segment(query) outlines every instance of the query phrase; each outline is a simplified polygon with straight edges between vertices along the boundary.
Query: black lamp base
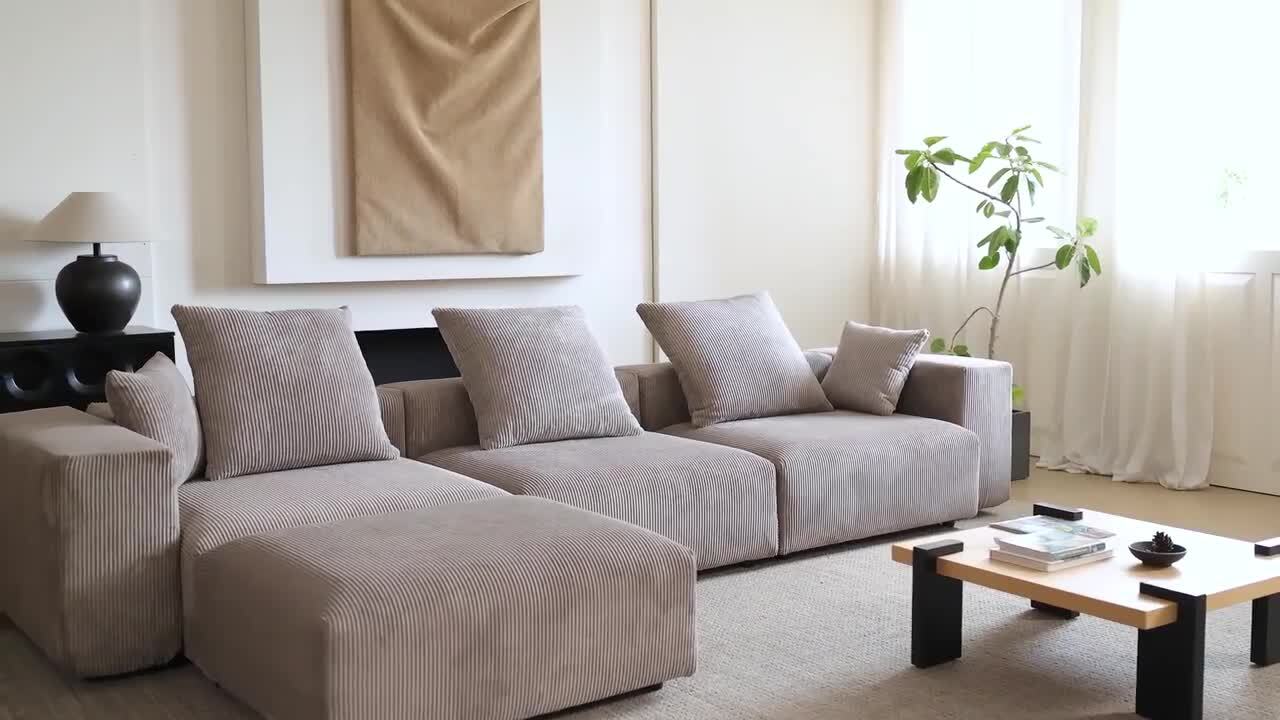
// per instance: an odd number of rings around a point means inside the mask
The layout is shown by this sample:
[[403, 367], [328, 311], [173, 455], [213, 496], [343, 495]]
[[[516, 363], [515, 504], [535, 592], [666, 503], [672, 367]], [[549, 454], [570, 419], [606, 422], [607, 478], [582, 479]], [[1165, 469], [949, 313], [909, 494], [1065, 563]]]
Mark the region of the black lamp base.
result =
[[101, 255], [95, 245], [95, 255], [79, 255], [76, 260], [62, 269], [57, 276], [55, 290], [58, 303], [67, 318], [75, 329], [83, 333], [108, 333], [122, 331], [132, 318], [139, 303], [141, 292], [140, 278], [134, 269], [113, 255]]

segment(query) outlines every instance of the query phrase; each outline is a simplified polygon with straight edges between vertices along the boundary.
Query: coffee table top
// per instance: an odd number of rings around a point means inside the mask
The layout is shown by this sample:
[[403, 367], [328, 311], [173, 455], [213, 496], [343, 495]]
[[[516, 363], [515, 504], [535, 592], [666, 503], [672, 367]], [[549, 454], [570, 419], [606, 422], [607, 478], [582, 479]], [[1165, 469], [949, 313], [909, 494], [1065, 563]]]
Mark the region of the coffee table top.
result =
[[[1145, 582], [1189, 595], [1205, 595], [1210, 612], [1280, 592], [1280, 557], [1268, 558], [1255, 556], [1253, 543], [1086, 510], [1082, 522], [1117, 533], [1108, 541], [1114, 550], [1113, 558], [1054, 572], [1042, 572], [988, 559], [996, 535], [1007, 536], [1005, 531], [985, 527], [931, 536], [892, 545], [892, 558], [899, 563], [911, 565], [914, 546], [944, 540], [963, 541], [964, 551], [937, 558], [937, 574], [1142, 629], [1152, 629], [1173, 623], [1177, 617], [1176, 603], [1139, 594], [1139, 584]], [[1177, 543], [1189, 549], [1186, 558], [1170, 568], [1150, 568], [1142, 565], [1128, 550], [1129, 543], [1150, 539], [1157, 530], [1167, 531]]]

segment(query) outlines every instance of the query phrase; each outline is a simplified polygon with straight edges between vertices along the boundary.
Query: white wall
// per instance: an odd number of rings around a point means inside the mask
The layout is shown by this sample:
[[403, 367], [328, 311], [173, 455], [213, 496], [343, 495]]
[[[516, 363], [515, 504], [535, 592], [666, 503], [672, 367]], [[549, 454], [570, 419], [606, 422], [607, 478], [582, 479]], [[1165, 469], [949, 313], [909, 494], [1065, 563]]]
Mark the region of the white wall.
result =
[[874, 141], [877, 17], [875, 0], [655, 0], [655, 83], [654, 100], [658, 298], [668, 302], [770, 289], [797, 339], [805, 346], [835, 345], [845, 319], [867, 319], [875, 218]]
[[593, 266], [579, 278], [263, 287], [252, 283], [244, 5], [236, 0], [174, 2], [170, 0], [0, 0], [0, 96], [5, 99], [0, 125], [4, 162], [0, 175], [0, 330], [66, 326], [53, 296], [51, 279], [74, 251], [67, 247], [42, 248], [21, 243], [21, 234], [71, 190], [119, 189], [147, 210], [156, 239], [148, 259], [145, 246], [117, 246], [135, 251], [120, 254], [141, 272], [149, 295], [134, 322], [172, 328], [168, 307], [175, 303], [227, 305], [262, 309], [349, 304], [359, 329], [431, 325], [429, 310], [436, 305], [495, 305], [582, 304], [614, 362], [644, 361], [650, 357], [650, 344], [633, 306], [648, 297], [650, 271], [648, 0], [612, 1], [598, 17], [607, 50], [601, 72], [607, 118], [600, 161], [611, 168], [600, 211], [607, 219]]
[[[650, 296], [650, 0], [610, 0], [602, 5], [597, 33], [607, 49], [599, 74], [604, 122], [602, 229], [596, 260], [583, 276], [561, 279], [411, 282], [264, 287], [252, 283], [244, 5], [240, 0], [0, 0], [0, 158], [0, 331], [66, 326], [53, 298], [52, 278], [72, 254], [71, 248], [26, 246], [20, 235], [71, 190], [116, 189], [133, 199], [152, 223], [155, 244], [115, 248], [144, 275], [145, 298], [135, 322], [172, 328], [168, 307], [175, 303], [228, 305], [261, 309], [349, 304], [359, 329], [430, 325], [429, 308], [438, 305], [582, 304], [614, 362], [646, 361], [652, 348], [633, 306]], [[804, 344], [833, 343], [841, 319], [864, 316], [872, 205], [869, 125], [874, 114], [871, 72], [875, 25], [871, 0], [699, 0], [656, 0], [659, 4], [662, 140], [658, 159], [662, 200], [661, 299], [708, 297], [765, 287], [772, 291]]]

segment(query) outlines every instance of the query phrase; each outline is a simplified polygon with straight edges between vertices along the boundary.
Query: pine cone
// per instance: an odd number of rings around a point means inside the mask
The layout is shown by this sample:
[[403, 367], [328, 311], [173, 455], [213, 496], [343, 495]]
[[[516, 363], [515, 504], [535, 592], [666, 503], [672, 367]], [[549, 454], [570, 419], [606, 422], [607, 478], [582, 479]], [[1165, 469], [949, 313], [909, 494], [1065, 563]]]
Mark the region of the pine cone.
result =
[[1161, 553], [1170, 553], [1175, 552], [1175, 545], [1171, 537], [1166, 532], [1156, 532], [1151, 541], [1151, 546], [1153, 551]]

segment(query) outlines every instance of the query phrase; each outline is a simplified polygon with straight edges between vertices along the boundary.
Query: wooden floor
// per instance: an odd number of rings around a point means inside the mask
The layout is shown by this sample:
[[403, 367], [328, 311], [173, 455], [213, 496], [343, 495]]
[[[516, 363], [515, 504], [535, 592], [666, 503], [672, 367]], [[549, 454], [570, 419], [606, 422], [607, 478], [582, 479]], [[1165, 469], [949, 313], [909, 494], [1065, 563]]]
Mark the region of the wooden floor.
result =
[[1106, 477], [1033, 469], [1031, 478], [1013, 484], [1013, 498], [1029, 502], [1045, 501], [1093, 509], [1113, 514], [1251, 541], [1280, 537], [1280, 497], [1214, 487], [1200, 491], [1171, 491], [1154, 484], [1135, 484], [1115, 482]]

